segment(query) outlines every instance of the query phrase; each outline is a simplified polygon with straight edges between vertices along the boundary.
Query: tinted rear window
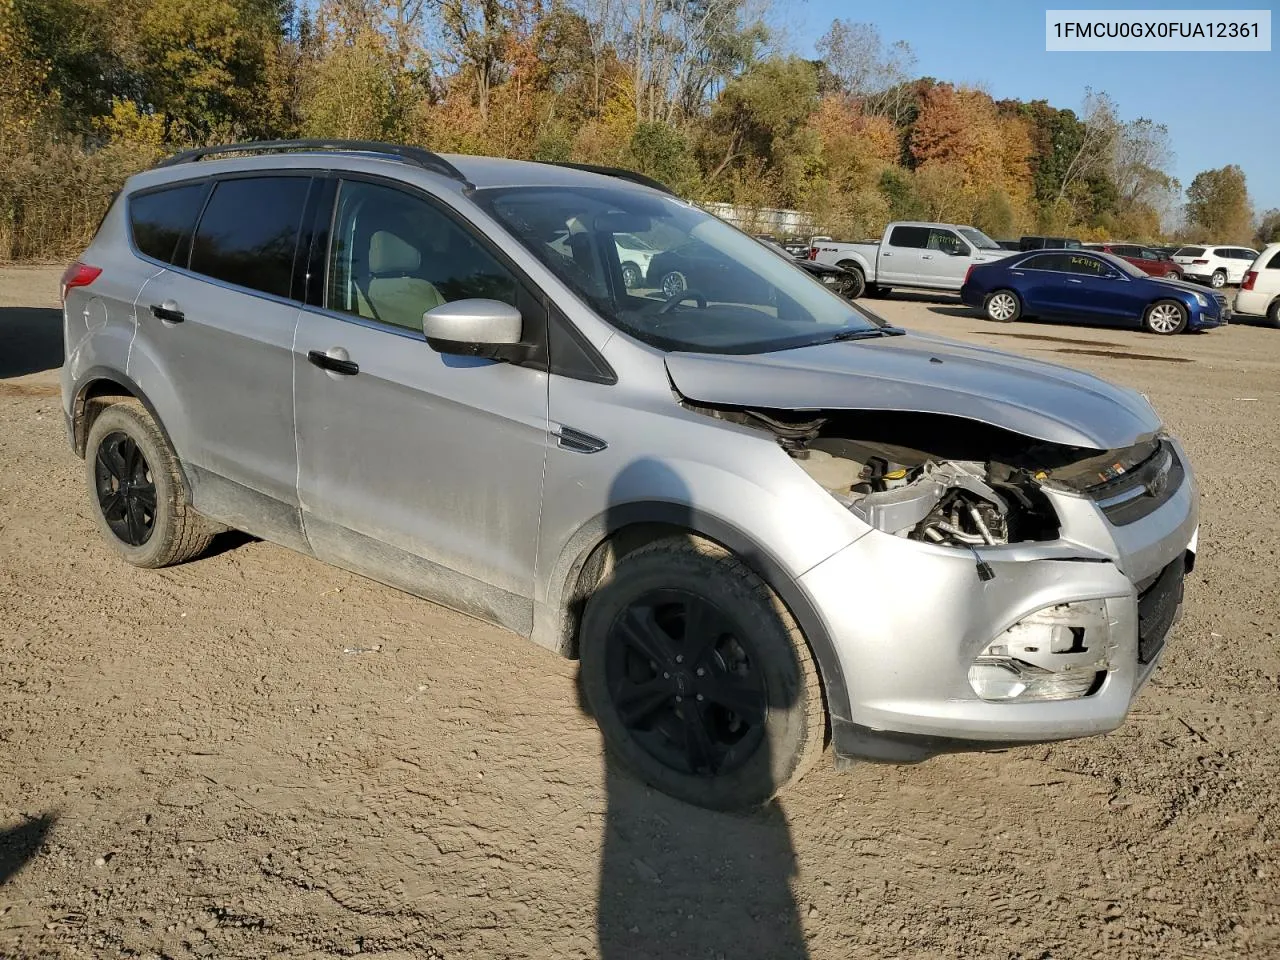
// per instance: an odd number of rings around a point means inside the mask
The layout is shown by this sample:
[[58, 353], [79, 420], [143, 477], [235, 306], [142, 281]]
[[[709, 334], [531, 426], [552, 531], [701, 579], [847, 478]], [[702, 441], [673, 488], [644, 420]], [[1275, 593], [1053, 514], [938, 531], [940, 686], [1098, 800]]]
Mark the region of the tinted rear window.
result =
[[926, 227], [908, 226], [897, 226], [891, 233], [889, 243], [893, 246], [909, 248], [927, 248], [930, 235], [930, 229]]
[[195, 235], [190, 265], [192, 270], [223, 281], [283, 297], [290, 296], [294, 256], [309, 183], [308, 177], [262, 177], [228, 180], [217, 183]]
[[[180, 244], [185, 247], [189, 242], [192, 229], [199, 214], [208, 183], [200, 182], [155, 191], [130, 197], [128, 205], [130, 225], [134, 244], [141, 253], [165, 263], [173, 263]], [[178, 260], [185, 260], [185, 248]]]
[[1202, 257], [1205, 251], [1203, 247], [1183, 247], [1176, 251], [1176, 256], [1197, 257]]
[[1266, 269], [1280, 269], [1280, 251], [1277, 251], [1266, 265]]

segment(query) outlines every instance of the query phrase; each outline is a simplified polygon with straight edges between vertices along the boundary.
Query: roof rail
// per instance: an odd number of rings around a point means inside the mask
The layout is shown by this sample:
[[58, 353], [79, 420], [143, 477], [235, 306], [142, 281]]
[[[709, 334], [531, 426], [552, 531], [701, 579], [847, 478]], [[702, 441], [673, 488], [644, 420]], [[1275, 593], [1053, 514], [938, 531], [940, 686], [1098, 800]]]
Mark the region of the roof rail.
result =
[[216, 145], [182, 151], [161, 161], [157, 167], [167, 167], [201, 160], [207, 157], [231, 153], [256, 153], [298, 151], [319, 151], [328, 150], [380, 154], [396, 158], [458, 181], [469, 187], [473, 186], [460, 170], [437, 154], [420, 147], [375, 141], [334, 139], [301, 139], [297, 140], [268, 140]]
[[675, 197], [675, 192], [665, 184], [655, 179], [639, 173], [621, 168], [571, 162], [543, 161], [552, 165], [584, 171], [625, 180], [657, 190]]

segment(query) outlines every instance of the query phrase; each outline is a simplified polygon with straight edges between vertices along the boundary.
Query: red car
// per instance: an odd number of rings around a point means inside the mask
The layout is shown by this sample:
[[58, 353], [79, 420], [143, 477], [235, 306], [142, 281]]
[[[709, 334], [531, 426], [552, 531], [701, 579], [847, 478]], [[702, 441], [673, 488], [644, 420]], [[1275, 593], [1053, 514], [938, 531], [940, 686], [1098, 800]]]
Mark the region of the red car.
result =
[[1182, 270], [1168, 257], [1151, 248], [1135, 244], [1115, 243], [1085, 244], [1084, 249], [1112, 254], [1128, 261], [1151, 276], [1181, 280], [1183, 276]]

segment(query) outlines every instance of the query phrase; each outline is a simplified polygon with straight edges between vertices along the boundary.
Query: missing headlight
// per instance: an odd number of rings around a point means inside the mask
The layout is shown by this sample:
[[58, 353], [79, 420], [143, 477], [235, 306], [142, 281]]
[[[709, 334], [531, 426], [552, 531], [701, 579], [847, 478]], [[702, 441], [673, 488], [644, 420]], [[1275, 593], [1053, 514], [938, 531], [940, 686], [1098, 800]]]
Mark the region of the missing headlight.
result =
[[975, 659], [968, 672], [968, 680], [973, 691], [984, 700], [1002, 702], [1050, 701], [1074, 699], [1090, 695], [1100, 688], [1116, 652], [1116, 645], [1112, 639], [1114, 622], [1103, 599], [1060, 604], [1042, 609], [1017, 622], [988, 645]]

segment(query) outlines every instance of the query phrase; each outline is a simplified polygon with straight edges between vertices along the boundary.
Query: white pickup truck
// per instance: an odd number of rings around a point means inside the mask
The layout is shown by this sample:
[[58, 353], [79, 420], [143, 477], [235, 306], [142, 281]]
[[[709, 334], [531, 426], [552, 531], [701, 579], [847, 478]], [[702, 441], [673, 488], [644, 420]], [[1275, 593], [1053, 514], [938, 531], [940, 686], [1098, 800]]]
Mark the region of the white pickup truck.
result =
[[815, 238], [810, 248], [809, 259], [861, 273], [869, 295], [883, 295], [895, 287], [956, 291], [960, 289], [970, 266], [1008, 256], [1010, 252], [972, 226], [923, 222], [893, 222], [886, 227], [882, 240], [854, 243], [845, 243]]

